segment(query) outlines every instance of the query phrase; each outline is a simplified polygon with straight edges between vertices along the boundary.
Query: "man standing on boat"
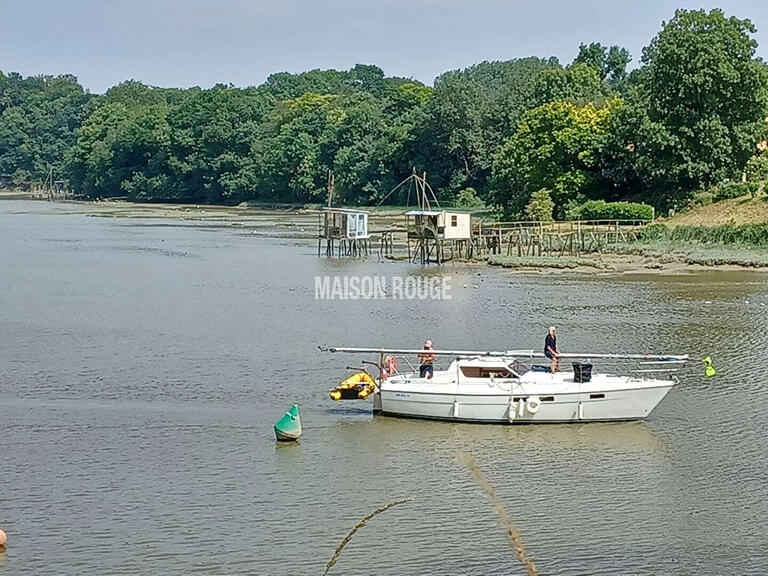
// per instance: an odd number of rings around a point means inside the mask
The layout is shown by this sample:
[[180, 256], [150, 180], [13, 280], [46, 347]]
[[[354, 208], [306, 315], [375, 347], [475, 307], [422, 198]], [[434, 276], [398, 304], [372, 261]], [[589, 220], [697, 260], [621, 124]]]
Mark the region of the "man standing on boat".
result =
[[[433, 376], [433, 365], [435, 358], [435, 354], [425, 353], [420, 353], [418, 356], [420, 360], [420, 378], [424, 378], [428, 373], [427, 379], [431, 379]], [[432, 340], [426, 340], [424, 346], [423, 350], [432, 350], [433, 348]]]
[[544, 350], [545, 356], [551, 360], [550, 371], [555, 374], [558, 370], [560, 365], [559, 352], [557, 345], [556, 328], [550, 325], [548, 334], [545, 339]]

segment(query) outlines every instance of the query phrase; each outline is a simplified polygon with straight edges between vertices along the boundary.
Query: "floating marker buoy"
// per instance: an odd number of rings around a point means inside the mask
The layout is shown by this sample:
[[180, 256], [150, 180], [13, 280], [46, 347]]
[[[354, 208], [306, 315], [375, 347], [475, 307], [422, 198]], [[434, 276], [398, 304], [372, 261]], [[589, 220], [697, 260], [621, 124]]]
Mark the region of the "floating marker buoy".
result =
[[705, 366], [705, 375], [708, 377], [713, 377], [716, 375], [716, 371], [713, 365], [712, 358], [708, 356], [702, 359]]
[[0, 529], [0, 550], [4, 549], [7, 539], [6, 533], [4, 531]]
[[302, 433], [298, 404], [294, 404], [284, 416], [274, 425], [274, 429], [277, 441], [294, 441], [298, 440]]

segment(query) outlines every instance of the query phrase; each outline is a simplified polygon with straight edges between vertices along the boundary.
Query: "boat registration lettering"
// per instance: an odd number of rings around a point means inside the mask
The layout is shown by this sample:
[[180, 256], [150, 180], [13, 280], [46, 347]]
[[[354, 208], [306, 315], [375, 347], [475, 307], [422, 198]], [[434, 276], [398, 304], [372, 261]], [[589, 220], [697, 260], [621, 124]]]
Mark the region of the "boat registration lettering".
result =
[[410, 396], [410, 394], [406, 393], [402, 393], [396, 392], [395, 394], [394, 392], [394, 397], [399, 398], [409, 398]]

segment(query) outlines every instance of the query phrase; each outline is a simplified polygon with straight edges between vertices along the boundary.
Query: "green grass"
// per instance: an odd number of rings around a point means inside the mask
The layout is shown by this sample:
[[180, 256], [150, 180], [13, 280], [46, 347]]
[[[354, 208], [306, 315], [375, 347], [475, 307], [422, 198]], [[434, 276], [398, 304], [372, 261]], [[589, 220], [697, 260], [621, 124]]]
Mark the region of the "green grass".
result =
[[624, 254], [632, 254], [655, 258], [667, 263], [678, 262], [708, 266], [729, 265], [735, 265], [745, 267], [768, 267], [768, 250], [759, 247], [733, 244], [698, 244], [667, 240], [656, 240], [654, 241], [644, 241], [628, 244], [619, 244], [611, 246], [611, 251]]
[[516, 256], [508, 256], [494, 255], [487, 258], [488, 265], [499, 266], [503, 268], [543, 268], [566, 269], [572, 269], [580, 267], [587, 267], [601, 269], [606, 268], [605, 264], [601, 261], [597, 259], [578, 257], [553, 257], [549, 256], [535, 257], [524, 256], [520, 257]]
[[739, 245], [751, 247], [768, 247], [768, 224], [754, 224], [740, 225], [730, 224], [715, 226], [698, 226], [682, 225], [671, 228], [661, 224], [653, 224], [644, 229], [641, 240], [653, 242], [663, 241], [678, 242], [690, 244], [711, 245]]

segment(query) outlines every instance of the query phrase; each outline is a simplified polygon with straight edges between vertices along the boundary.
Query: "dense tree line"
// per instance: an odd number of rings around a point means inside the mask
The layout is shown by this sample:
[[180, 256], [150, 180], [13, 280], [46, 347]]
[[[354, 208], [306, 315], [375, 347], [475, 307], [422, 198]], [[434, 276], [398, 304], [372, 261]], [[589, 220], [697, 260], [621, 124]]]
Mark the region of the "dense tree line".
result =
[[[550, 204], [558, 218], [576, 214], [579, 206], [590, 199], [646, 201], [660, 208], [683, 205], [697, 190], [742, 177], [747, 166], [754, 166], [759, 142], [765, 140], [768, 111], [768, 73], [765, 64], [755, 57], [754, 25], [716, 10], [709, 12], [679, 10], [644, 50], [639, 66], [629, 73], [630, 54], [620, 46], [582, 45], [574, 62], [563, 66], [555, 58], [527, 58], [482, 64], [442, 74], [431, 88], [411, 79], [388, 77], [376, 66], [358, 65], [348, 71], [316, 70], [299, 74], [276, 73], [260, 86], [243, 89], [220, 84], [210, 89], [164, 89], [127, 81], [98, 96], [86, 93], [73, 76], [27, 77], [0, 72], [0, 180], [19, 186], [44, 179], [51, 169], [84, 198], [125, 197], [133, 200], [211, 203], [323, 201], [328, 170], [334, 173], [338, 203], [376, 204], [414, 169], [426, 171], [441, 200], [469, 203], [481, 200], [514, 218], [537, 213]], [[405, 191], [386, 200], [403, 203]]]

